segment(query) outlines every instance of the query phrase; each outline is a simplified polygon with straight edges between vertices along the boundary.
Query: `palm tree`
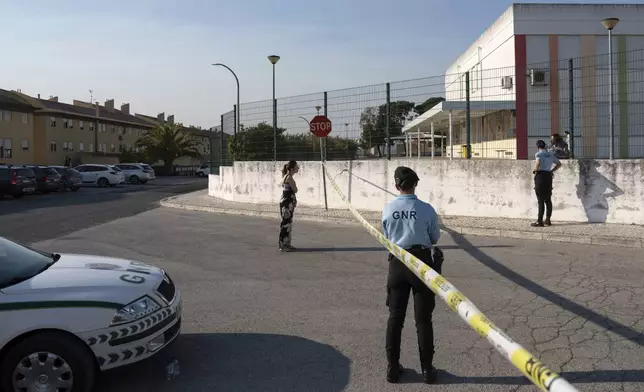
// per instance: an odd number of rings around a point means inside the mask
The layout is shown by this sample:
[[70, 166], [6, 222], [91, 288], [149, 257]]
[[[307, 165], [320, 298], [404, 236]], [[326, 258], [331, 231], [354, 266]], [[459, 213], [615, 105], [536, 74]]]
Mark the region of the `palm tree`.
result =
[[189, 138], [187, 133], [182, 131], [183, 126], [181, 124], [166, 123], [156, 126], [137, 141], [136, 146], [144, 149], [148, 156], [154, 161], [163, 160], [166, 173], [171, 173], [173, 162], [177, 159], [185, 156], [198, 159], [203, 158], [198, 149], [198, 143], [194, 140]]

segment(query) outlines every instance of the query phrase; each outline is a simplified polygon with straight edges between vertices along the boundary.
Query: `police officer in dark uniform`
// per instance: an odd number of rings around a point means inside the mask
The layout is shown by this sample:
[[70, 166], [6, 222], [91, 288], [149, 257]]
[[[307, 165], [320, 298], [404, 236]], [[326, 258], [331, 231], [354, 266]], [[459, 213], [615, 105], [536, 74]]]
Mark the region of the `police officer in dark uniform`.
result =
[[[435, 307], [435, 294], [401, 261], [390, 253], [387, 287], [387, 304], [389, 308], [389, 314], [386, 337], [386, 350], [388, 363], [387, 380], [392, 383], [397, 383], [404, 369], [399, 363], [402, 331], [411, 290], [414, 300], [414, 312], [417, 330], [420, 360], [424, 382], [430, 384], [436, 382], [437, 372], [433, 365], [434, 348], [433, 339], [432, 313]], [[431, 205], [418, 199], [414, 193], [419, 179], [416, 173], [410, 168], [401, 166], [395, 170], [395, 185], [400, 194], [396, 199], [387, 204], [382, 213], [382, 226], [384, 235], [390, 240], [409, 252], [440, 273], [443, 260], [442, 252], [436, 246], [432, 256], [432, 245], [436, 244], [440, 237], [439, 219], [436, 212]]]

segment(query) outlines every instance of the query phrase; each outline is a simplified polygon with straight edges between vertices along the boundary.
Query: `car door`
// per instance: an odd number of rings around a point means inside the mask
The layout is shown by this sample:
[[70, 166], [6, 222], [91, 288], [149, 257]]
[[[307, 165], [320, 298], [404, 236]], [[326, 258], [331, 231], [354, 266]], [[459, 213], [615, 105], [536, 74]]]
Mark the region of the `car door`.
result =
[[92, 184], [96, 182], [97, 178], [97, 172], [94, 166], [88, 165], [84, 165], [86, 166], [79, 166], [76, 170], [80, 172], [82, 176], [82, 182], [85, 184]]

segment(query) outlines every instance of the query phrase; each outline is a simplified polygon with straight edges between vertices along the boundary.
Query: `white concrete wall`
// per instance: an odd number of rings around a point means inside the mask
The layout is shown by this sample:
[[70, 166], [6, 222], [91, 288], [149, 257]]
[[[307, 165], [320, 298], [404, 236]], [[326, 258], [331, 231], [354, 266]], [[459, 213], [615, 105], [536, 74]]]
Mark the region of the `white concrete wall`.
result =
[[[392, 174], [397, 166], [404, 165], [414, 168], [421, 179], [418, 190], [419, 197], [431, 203], [440, 214], [491, 217], [536, 219], [537, 207], [533, 188], [532, 161], [494, 160], [450, 160], [410, 159], [409, 160], [341, 161], [328, 162], [329, 172], [357, 209], [378, 211], [393, 198], [387, 191], [395, 193]], [[602, 222], [632, 224], [644, 224], [644, 185], [641, 181], [644, 175], [644, 160], [610, 161], [593, 161], [567, 161], [555, 177], [553, 201], [555, 212], [553, 216], [554, 221]], [[239, 202], [270, 203], [277, 207], [281, 193], [279, 169], [283, 163], [263, 162], [237, 162], [234, 167], [222, 168], [221, 176], [211, 175], [209, 190], [211, 196]], [[320, 162], [300, 162], [301, 171], [296, 176], [299, 192], [297, 196], [299, 205], [318, 207], [324, 207], [324, 192]], [[339, 209], [344, 208], [344, 204], [327, 183], [328, 208]], [[607, 197], [613, 188], [619, 188], [616, 197]]]
[[506, 76], [514, 76], [515, 55], [514, 40], [514, 28], [512, 7], [510, 7], [500, 18], [477, 39], [446, 71], [445, 85], [446, 91], [446, 100], [451, 101], [465, 100], [465, 72], [470, 71], [471, 100], [514, 100], [514, 88], [508, 89], [501, 89], [501, 77]]

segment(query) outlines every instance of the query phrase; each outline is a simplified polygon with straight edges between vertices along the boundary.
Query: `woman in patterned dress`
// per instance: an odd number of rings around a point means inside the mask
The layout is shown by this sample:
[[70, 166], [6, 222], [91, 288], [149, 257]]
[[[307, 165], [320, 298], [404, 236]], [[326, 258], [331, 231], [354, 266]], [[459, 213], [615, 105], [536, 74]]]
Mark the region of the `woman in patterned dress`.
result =
[[291, 233], [294, 210], [297, 204], [296, 194], [298, 190], [293, 176], [295, 174], [300, 170], [296, 161], [290, 161], [282, 168], [282, 180], [281, 185], [283, 189], [282, 196], [280, 200], [280, 210], [282, 221], [281, 219], [279, 238], [279, 249], [283, 252], [289, 252], [296, 249], [291, 244]]

